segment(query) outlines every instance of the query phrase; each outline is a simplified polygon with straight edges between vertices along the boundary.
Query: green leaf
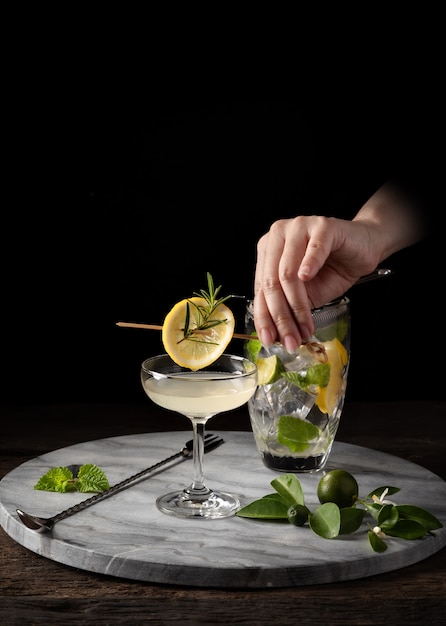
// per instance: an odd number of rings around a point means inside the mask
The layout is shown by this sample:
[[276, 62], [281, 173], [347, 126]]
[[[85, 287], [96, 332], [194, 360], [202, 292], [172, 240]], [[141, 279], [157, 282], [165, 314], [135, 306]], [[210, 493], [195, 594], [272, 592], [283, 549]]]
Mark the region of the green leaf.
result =
[[271, 485], [280, 495], [283, 501], [289, 506], [296, 504], [305, 505], [303, 492], [301, 484], [295, 474], [289, 473], [285, 473], [271, 481]]
[[443, 527], [443, 524], [432, 514], [420, 507], [409, 505], [398, 505], [397, 508], [401, 519], [411, 519], [423, 525], [427, 532], [438, 529]]
[[365, 510], [353, 507], [348, 507], [340, 509], [340, 527], [339, 534], [350, 534], [358, 530], [361, 525], [366, 512]]
[[[376, 533], [369, 524], [368, 537], [371, 548], [378, 553], [384, 552], [388, 549], [386, 538], [396, 537], [401, 539], [412, 540], [421, 538], [426, 534], [443, 527], [442, 523], [433, 515], [421, 507], [404, 504], [400, 505], [373, 501], [372, 495], [382, 499], [386, 502], [387, 496], [399, 492], [399, 488], [386, 486], [377, 488], [370, 493], [370, 500], [358, 498], [353, 506], [342, 508], [332, 502], [321, 504], [313, 514], [305, 505], [304, 495], [300, 481], [294, 473], [287, 473], [273, 479], [270, 484], [275, 489], [275, 493], [270, 493], [246, 506], [236, 514], [240, 516], [280, 522], [285, 520], [297, 526], [305, 526], [308, 520], [309, 528], [318, 535], [327, 539], [356, 532], [361, 526], [366, 515], [370, 515], [376, 522]], [[282, 416], [282, 429], [292, 428], [296, 423], [305, 424], [301, 420], [288, 416]]]
[[348, 319], [342, 318], [334, 324], [330, 324], [328, 327], [317, 330], [316, 337], [318, 341], [323, 342], [329, 341], [337, 337], [342, 343], [346, 336], [348, 329]]
[[288, 505], [284, 502], [277, 499], [267, 497], [255, 500], [238, 511], [235, 514], [240, 517], [259, 519], [287, 519], [288, 511]]
[[[199, 297], [205, 300], [206, 305], [199, 305], [189, 299], [186, 308], [186, 312], [184, 324], [184, 339], [186, 339], [200, 343], [201, 341], [196, 335], [197, 331], [214, 327], [221, 324], [226, 323], [227, 319], [212, 320], [210, 319], [213, 313], [217, 308], [221, 304], [233, 296], [229, 295], [222, 298], [217, 299], [217, 296], [221, 289], [221, 285], [215, 288], [213, 279], [211, 274], [207, 272], [208, 291], [203, 289], [198, 292], [194, 292], [194, 295]], [[190, 328], [190, 306], [195, 307], [196, 318], [197, 324], [195, 328]]]
[[400, 491], [400, 488], [389, 486], [383, 486], [375, 489], [371, 492], [369, 493], [367, 497], [371, 499], [373, 495], [376, 495], [379, 499], [382, 495], [383, 493], [387, 488], [386, 499], [388, 495], [392, 495]]
[[331, 365], [327, 363], [320, 363], [313, 366], [309, 367], [305, 374], [289, 371], [284, 372], [282, 376], [291, 383], [303, 389], [306, 389], [313, 385], [317, 385], [321, 387], [327, 386], [329, 381]]
[[283, 503], [285, 503], [282, 497], [279, 493], [275, 492], [273, 493], [267, 494], [263, 496], [263, 498], [274, 499], [279, 501]]
[[418, 539], [422, 537], [426, 534], [426, 530], [423, 525], [415, 521], [408, 519], [403, 519], [405, 520], [400, 520], [390, 528], [386, 529], [385, 533], [390, 536], [409, 540]]
[[399, 515], [396, 506], [389, 504], [382, 506], [377, 518], [378, 525], [385, 529], [393, 527], [399, 519]]
[[387, 545], [378, 535], [371, 530], [368, 531], [368, 536], [369, 542], [372, 548], [375, 552], [382, 553], [386, 551], [388, 546]]
[[378, 519], [380, 511], [381, 511], [383, 505], [375, 503], [362, 502], [367, 512], [376, 520]]
[[93, 464], [87, 464], [80, 466], [71, 466], [79, 469], [77, 476], [75, 479], [70, 468], [64, 467], [51, 468], [46, 474], [41, 477], [34, 487], [37, 490], [55, 491], [63, 493], [76, 491], [87, 492], [97, 492], [109, 489], [109, 484], [104, 472], [97, 466]]
[[306, 450], [309, 446], [311, 441], [319, 437], [320, 435], [320, 429], [311, 423], [289, 415], [284, 415], [279, 418], [278, 425], [278, 442], [288, 447], [292, 452], [297, 453]]
[[73, 474], [67, 467], [56, 467], [50, 469], [47, 473], [42, 476], [35, 485], [33, 489], [42, 490], [65, 493], [64, 492], [76, 491], [76, 479], [73, 479]]
[[93, 464], [85, 464], [79, 469], [78, 476], [78, 489], [82, 492], [99, 492], [108, 490], [110, 486], [106, 476], [102, 469]]
[[314, 513], [309, 516], [309, 524], [312, 530], [321, 537], [328, 539], [332, 539], [338, 536], [340, 531], [341, 520], [340, 509], [335, 503], [327, 502], [318, 507]]
[[253, 361], [256, 362], [260, 352], [262, 348], [262, 344], [260, 340], [256, 339], [251, 339], [246, 342], [245, 346], [247, 353], [248, 357]]

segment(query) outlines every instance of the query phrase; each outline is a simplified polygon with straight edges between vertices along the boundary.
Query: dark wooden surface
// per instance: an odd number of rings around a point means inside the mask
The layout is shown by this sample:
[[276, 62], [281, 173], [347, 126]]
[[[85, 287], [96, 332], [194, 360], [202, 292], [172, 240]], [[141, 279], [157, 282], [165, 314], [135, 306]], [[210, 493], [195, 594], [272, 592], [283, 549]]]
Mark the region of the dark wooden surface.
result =
[[[41, 557], [19, 545], [0, 529], [0, 622], [5, 625], [64, 624], [167, 624], [177, 622], [184, 624], [349, 624], [444, 624], [446, 609], [446, 549], [421, 562], [397, 571], [353, 581], [321, 585], [261, 590], [226, 590], [167, 586], [120, 579], [78, 570]], [[43, 453], [80, 442], [112, 436], [142, 432], [188, 429], [188, 422], [182, 417], [167, 413], [147, 403], [131, 405], [62, 405], [27, 407], [11, 406], [1, 408], [0, 427], [0, 478], [20, 464]], [[338, 440], [387, 452], [418, 464], [446, 479], [446, 403], [387, 402], [383, 403], [351, 403], [346, 405], [338, 434]], [[208, 430], [251, 430], [246, 409], [213, 418]]]

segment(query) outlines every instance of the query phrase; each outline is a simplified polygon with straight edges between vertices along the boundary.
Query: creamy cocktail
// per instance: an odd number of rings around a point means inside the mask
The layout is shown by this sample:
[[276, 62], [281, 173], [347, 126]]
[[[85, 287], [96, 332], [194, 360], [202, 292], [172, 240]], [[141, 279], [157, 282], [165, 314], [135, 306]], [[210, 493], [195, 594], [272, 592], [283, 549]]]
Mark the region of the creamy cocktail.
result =
[[228, 373], [217, 371], [198, 371], [164, 376], [147, 378], [143, 383], [145, 391], [152, 401], [166, 409], [178, 412], [195, 420], [209, 419], [213, 415], [240, 407], [247, 402], [256, 389], [256, 377], [235, 374], [228, 376]]

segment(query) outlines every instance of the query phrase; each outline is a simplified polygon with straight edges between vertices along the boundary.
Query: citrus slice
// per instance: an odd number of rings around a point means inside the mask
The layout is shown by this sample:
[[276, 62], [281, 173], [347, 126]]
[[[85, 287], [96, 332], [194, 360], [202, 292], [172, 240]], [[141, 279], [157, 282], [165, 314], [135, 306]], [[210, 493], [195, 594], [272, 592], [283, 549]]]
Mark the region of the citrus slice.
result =
[[280, 359], [276, 354], [265, 358], [258, 358], [256, 363], [258, 371], [258, 385], [262, 385], [271, 384], [279, 380], [284, 370], [283, 365]]
[[328, 414], [332, 414], [338, 402], [340, 394], [342, 390], [344, 382], [343, 377], [343, 371], [348, 361], [348, 354], [346, 349], [337, 337], [335, 339], [323, 343], [325, 348], [330, 366], [330, 374], [329, 381], [326, 387], [321, 387], [315, 402], [322, 413]]
[[[219, 304], [207, 319], [204, 329], [196, 329], [203, 321], [200, 311], [206, 309], [208, 304], [204, 298], [194, 296], [176, 303], [165, 318], [162, 330], [162, 341], [166, 351], [174, 362], [181, 366], [196, 371], [211, 364], [220, 357], [232, 338], [235, 326], [235, 320], [232, 312], [225, 304]], [[187, 308], [189, 308], [188, 328], [191, 333], [185, 338], [185, 327], [188, 315]]]

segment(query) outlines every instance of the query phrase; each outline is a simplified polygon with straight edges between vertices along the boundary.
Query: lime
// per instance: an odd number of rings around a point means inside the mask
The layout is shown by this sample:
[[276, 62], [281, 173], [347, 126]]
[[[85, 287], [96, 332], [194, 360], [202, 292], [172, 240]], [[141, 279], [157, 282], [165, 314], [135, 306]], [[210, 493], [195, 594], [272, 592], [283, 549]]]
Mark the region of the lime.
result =
[[[165, 349], [174, 362], [181, 366], [196, 371], [208, 366], [218, 359], [224, 351], [232, 338], [235, 326], [235, 321], [232, 311], [222, 303], [215, 307], [211, 315], [207, 319], [205, 328], [198, 328], [202, 320], [202, 311], [208, 308], [208, 303], [204, 298], [195, 296], [179, 302], [172, 308], [165, 318], [162, 329], [162, 341]], [[187, 324], [189, 333], [184, 332]]]
[[341, 469], [335, 469], [326, 473], [319, 482], [317, 489], [317, 495], [321, 504], [329, 502], [337, 504], [339, 508], [343, 508], [353, 506], [358, 496], [359, 490], [357, 480], [348, 472]]
[[262, 385], [271, 384], [279, 380], [284, 370], [284, 367], [281, 360], [276, 354], [271, 356], [257, 359], [258, 379], [258, 385]]
[[288, 521], [292, 524], [296, 526], [304, 526], [308, 522], [308, 518], [310, 513], [309, 509], [304, 505], [298, 504], [294, 504], [288, 508], [287, 515]]

